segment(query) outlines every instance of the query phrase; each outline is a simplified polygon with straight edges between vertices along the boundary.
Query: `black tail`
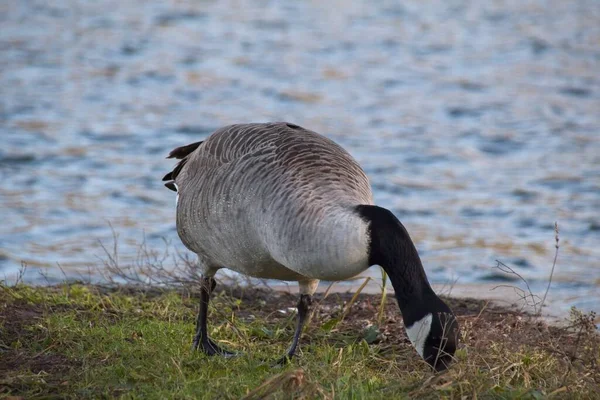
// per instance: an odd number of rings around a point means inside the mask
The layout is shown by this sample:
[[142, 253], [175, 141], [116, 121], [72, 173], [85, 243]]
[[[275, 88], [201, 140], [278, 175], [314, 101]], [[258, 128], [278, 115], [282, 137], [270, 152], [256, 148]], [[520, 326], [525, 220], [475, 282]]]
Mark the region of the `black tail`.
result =
[[171, 151], [169, 154], [168, 158], [184, 159], [186, 157], [195, 150], [199, 147], [199, 145], [203, 143], [204, 142], [200, 141], [184, 146], [178, 147]]
[[173, 158], [181, 160], [175, 167], [172, 171], [165, 175], [162, 180], [165, 181], [169, 181], [164, 185], [171, 190], [177, 191], [174, 181], [187, 161], [187, 157], [201, 145], [204, 142], [200, 141], [184, 146], [178, 147], [170, 152], [167, 158]]

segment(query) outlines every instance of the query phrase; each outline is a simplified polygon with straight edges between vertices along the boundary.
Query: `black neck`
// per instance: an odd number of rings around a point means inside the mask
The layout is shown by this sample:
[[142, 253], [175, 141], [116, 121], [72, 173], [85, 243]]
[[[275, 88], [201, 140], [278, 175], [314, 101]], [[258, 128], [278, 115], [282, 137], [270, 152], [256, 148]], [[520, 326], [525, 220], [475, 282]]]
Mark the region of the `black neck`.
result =
[[415, 246], [404, 226], [389, 210], [377, 206], [361, 205], [356, 208], [362, 218], [369, 222], [370, 245], [369, 250], [369, 265], [380, 265], [386, 272], [391, 282], [405, 322], [409, 324], [420, 319], [428, 313], [429, 305], [437, 302], [438, 298], [434, 293], [428, 281], [421, 261]]

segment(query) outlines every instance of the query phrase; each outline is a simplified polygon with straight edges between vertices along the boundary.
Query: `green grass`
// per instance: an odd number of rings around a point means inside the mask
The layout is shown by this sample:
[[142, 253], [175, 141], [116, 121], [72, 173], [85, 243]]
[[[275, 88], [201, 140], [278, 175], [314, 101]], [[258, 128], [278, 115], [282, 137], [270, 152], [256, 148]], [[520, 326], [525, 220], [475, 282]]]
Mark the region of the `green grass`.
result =
[[26, 398], [207, 398], [237, 399], [242, 398], [328, 398], [351, 399], [405, 398], [600, 398], [600, 345], [589, 316], [574, 314], [572, 329], [551, 328], [525, 315], [487, 307], [485, 303], [473, 300], [449, 300], [461, 323], [462, 346], [457, 353], [457, 361], [447, 373], [435, 374], [421, 361], [405, 338], [397, 306], [389, 298], [384, 310], [382, 324], [377, 326], [380, 298], [362, 294], [348, 307], [351, 294], [331, 294], [324, 300], [318, 297], [320, 304], [304, 334], [299, 357], [286, 367], [275, 367], [271, 365], [286, 349], [291, 339], [295, 321], [293, 314], [279, 312], [295, 305], [295, 296], [255, 289], [228, 289], [214, 295], [210, 310], [209, 327], [210, 336], [224, 347], [243, 353], [235, 358], [208, 357], [190, 350], [198, 298], [196, 294], [183, 291], [123, 287], [116, 289], [77, 285], [37, 288], [19, 285], [15, 287], [0, 286], [0, 397], [19, 396]]

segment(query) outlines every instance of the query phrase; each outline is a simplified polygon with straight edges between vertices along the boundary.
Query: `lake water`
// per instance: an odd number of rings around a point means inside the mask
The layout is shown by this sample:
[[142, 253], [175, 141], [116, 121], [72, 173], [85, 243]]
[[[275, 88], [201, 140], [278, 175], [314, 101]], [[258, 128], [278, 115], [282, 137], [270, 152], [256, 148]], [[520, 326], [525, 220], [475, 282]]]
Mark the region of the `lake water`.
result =
[[28, 264], [26, 281], [40, 281], [40, 271], [51, 279], [62, 279], [58, 263], [71, 278], [103, 263], [100, 242], [112, 246], [111, 224], [118, 236], [121, 264], [133, 261], [144, 236], [149, 248], [164, 248], [163, 237], [184, 253], [174, 227], [175, 196], [159, 181], [174, 163], [164, 158], [173, 147], [199, 140], [222, 125], [239, 122], [287, 120], [317, 131], [339, 142], [357, 158], [371, 179], [377, 203], [393, 210], [412, 233], [432, 281], [479, 285], [507, 281], [494, 267], [499, 259], [527, 278], [536, 291], [544, 287], [554, 256], [554, 221], [560, 223], [560, 249], [551, 297], [558, 308], [599, 309], [600, 295], [600, 1], [408, 1], [400, 5], [394, 1], [189, 1], [155, 2], [131, 1], [5, 1], [0, 3], [0, 207], [0, 276], [12, 280], [22, 263]]

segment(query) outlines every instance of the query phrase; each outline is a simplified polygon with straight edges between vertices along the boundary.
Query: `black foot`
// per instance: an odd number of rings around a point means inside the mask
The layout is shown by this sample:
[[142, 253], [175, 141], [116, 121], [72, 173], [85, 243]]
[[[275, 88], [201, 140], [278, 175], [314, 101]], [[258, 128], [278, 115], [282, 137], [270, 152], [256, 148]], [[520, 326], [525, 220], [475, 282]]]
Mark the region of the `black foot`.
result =
[[210, 356], [217, 355], [228, 357], [232, 357], [238, 354], [221, 348], [208, 337], [207, 330], [207, 319], [208, 305], [211, 293], [214, 289], [216, 285], [216, 281], [211, 277], [207, 278], [203, 278], [200, 287], [200, 304], [196, 326], [196, 332], [192, 347], [192, 351], [200, 349], [204, 353]]
[[226, 357], [233, 357], [238, 355], [238, 353], [227, 350], [220, 347], [210, 339], [203, 341], [198, 341], [196, 338], [193, 343], [192, 350], [200, 350], [204, 353], [210, 356], [216, 355], [220, 355]]

